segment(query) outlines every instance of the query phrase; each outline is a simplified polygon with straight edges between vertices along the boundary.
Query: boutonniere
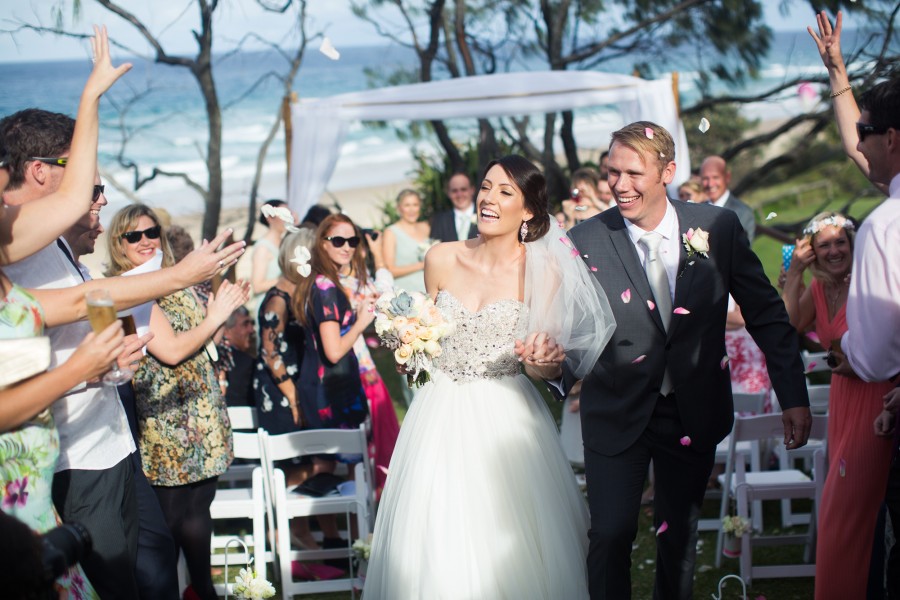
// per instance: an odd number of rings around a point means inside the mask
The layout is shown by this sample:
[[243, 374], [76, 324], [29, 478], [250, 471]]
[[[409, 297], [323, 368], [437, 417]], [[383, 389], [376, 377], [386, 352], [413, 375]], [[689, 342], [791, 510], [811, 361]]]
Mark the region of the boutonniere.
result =
[[699, 228], [690, 228], [682, 236], [683, 244], [687, 252], [688, 258], [692, 258], [694, 254], [698, 254], [704, 258], [708, 258], [709, 246], [709, 233]]

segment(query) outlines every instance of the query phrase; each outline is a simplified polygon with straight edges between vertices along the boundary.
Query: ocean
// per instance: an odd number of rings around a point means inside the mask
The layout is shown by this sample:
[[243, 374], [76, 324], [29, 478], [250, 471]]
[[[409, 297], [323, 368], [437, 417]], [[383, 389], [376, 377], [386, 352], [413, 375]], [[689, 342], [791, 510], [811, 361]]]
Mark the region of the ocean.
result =
[[[118, 165], [116, 157], [120, 151], [147, 175], [153, 165], [165, 170], [185, 172], [204, 184], [205, 116], [197, 84], [185, 69], [136, 60], [134, 68], [106, 95], [101, 106], [100, 163], [107, 185], [112, 179], [130, 188], [133, 175]], [[215, 74], [224, 119], [223, 165], [226, 209], [246, 204], [259, 148], [281, 106], [282, 84], [273, 78], [266, 79], [247, 95], [247, 90], [268, 71], [285, 71], [285, 62], [271, 52], [244, 52], [218, 59]], [[398, 137], [391, 126], [378, 128], [359, 123], [351, 127], [328, 192], [390, 184], [409, 178], [413, 164], [410, 148], [415, 144], [423, 153], [437, 153], [437, 143], [427, 139], [415, 142]], [[0, 63], [0, 117], [30, 106], [74, 115], [81, 90], [91, 64], [81, 61]], [[341, 59], [334, 62], [310, 47], [293, 89], [302, 97], [321, 97], [368, 88], [366, 70], [414, 65], [416, 60], [409, 50], [396, 47], [341, 48]], [[739, 88], [718, 85], [713, 91], [749, 94], [799, 76], [820, 76], [825, 73], [815, 48], [806, 31], [774, 33], [773, 45], [757, 79]], [[137, 193], [150, 205], [165, 205], [173, 214], [202, 212], [202, 200], [178, 179], [159, 178]], [[608, 106], [577, 112], [575, 131], [581, 148], [605, 148], [610, 132], [620, 126], [618, 114]], [[790, 88], [771, 101], [746, 106], [748, 116], [769, 119], [787, 118], [816, 102]], [[286, 173], [283, 127], [269, 150], [261, 191], [263, 197], [284, 197]], [[679, 72], [681, 106], [687, 106], [698, 97], [695, 70]], [[108, 184], [109, 208], [103, 212], [109, 218], [126, 199], [124, 194]], [[633, 59], [621, 59], [604, 65], [602, 70], [630, 74]], [[475, 129], [472, 119], [450, 124], [462, 136]], [[844, 31], [844, 48], [851, 49], [855, 40], [854, 31]], [[522, 70], [535, 68], [520, 64]]]

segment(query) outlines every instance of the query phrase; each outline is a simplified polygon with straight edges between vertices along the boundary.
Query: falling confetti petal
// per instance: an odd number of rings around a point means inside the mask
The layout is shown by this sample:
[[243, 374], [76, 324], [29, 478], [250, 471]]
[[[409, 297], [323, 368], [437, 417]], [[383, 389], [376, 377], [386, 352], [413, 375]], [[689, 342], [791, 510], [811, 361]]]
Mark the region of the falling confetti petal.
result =
[[846, 464], [845, 459], [842, 458], [839, 463], [839, 473], [841, 478], [845, 477], [845, 472]]
[[588, 254], [584, 254], [583, 257], [584, 258], [586, 259], [590, 257], [589, 256]]
[[652, 311], [653, 310], [655, 309], [655, 303], [651, 300], [647, 300], [648, 309]]
[[710, 122], [704, 117], [705, 118], [701, 118], [698, 128], [702, 133], [706, 133], [710, 128]]
[[680, 438], [680, 442], [682, 446], [690, 446], [691, 444], [691, 438], [688, 436], [682, 436], [684, 437]]
[[820, 343], [820, 340], [818, 336], [815, 332], [811, 331], [806, 334], [807, 339], [808, 338], [815, 343]]
[[673, 313], [675, 314], [682, 315], [686, 315], [690, 314], [690, 311], [682, 307], [678, 307], [674, 309]]
[[765, 220], [768, 220], [766, 221], [773, 219], [777, 217], [777, 213], [773, 212], [771, 212], [766, 216]]
[[592, 267], [594, 266], [590, 267], [590, 269], [592, 272], [596, 272], [598, 271], [597, 267]]
[[630, 288], [627, 288], [621, 295], [621, 299], [623, 303], [628, 304], [631, 300], [631, 292]]
[[383, 472], [386, 476], [389, 475], [389, 469], [385, 467], [382, 465], [378, 465], [377, 468]]
[[656, 532], [657, 537], [666, 531], [667, 531], [668, 527], [667, 521], [663, 521], [659, 527]]
[[690, 261], [688, 264], [688, 266], [693, 266], [695, 263], [695, 261]]
[[324, 37], [319, 49], [321, 53], [332, 60], [337, 60], [340, 58], [340, 54], [334, 47], [332, 43], [328, 37]]
[[815, 88], [809, 82], [804, 82], [799, 85], [797, 89], [798, 96], [800, 97], [801, 103], [805, 110], [808, 110], [812, 108], [816, 102], [818, 94]]
[[558, 239], [563, 243], [563, 244], [569, 248], [573, 248], [571, 240], [566, 236], [563, 236]]
[[380, 344], [377, 338], [369, 336], [365, 338], [366, 342], [366, 345], [370, 348], [378, 348]]
[[641, 355], [632, 361], [632, 364], [637, 364], [643, 361], [646, 357], [646, 355]]
[[730, 358], [726, 355], [721, 359], [720, 363], [720, 367], [723, 371], [725, 369], [729, 362]]
[[807, 372], [808, 372], [812, 371], [817, 364], [817, 362], [813, 361], [811, 362], [810, 362], [807, 368]]
[[652, 140], [654, 137], [654, 132], [652, 128], [646, 126], [645, 130], [645, 134], [648, 139]]

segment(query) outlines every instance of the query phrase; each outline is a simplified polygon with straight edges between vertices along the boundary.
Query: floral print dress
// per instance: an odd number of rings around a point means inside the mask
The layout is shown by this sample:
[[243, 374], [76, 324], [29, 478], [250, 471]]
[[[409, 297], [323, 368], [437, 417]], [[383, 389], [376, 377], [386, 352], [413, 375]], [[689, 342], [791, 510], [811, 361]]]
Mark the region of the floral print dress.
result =
[[[295, 385], [300, 376], [300, 358], [303, 354], [305, 341], [303, 328], [293, 316], [290, 294], [274, 286], [266, 294], [260, 304], [259, 317], [259, 326], [261, 346], [259, 357], [256, 362], [253, 378], [253, 391], [258, 411], [260, 426], [272, 435], [295, 431], [300, 428], [294, 423], [288, 400], [277, 385], [290, 380]], [[301, 404], [304, 415], [308, 414], [307, 407]]]
[[318, 274], [311, 290], [311, 301], [307, 310], [310, 327], [306, 328], [306, 344], [301, 366], [299, 386], [301, 405], [311, 428], [357, 428], [368, 416], [367, 401], [362, 387], [358, 360], [353, 350], [348, 351], [337, 363], [331, 363], [325, 355], [319, 333], [319, 324], [332, 320], [339, 323], [341, 335], [345, 335], [355, 322], [356, 316], [346, 295], [327, 277]]
[[[225, 472], [233, 459], [232, 434], [226, 405], [217, 382], [215, 368], [205, 349], [201, 348], [197, 353], [173, 367], [163, 364], [150, 354], [146, 356], [133, 378], [143, 469], [148, 480], [152, 486], [170, 487], [194, 483], [220, 475]], [[200, 324], [204, 318], [202, 306], [189, 289], [176, 292], [157, 301], [176, 333], [187, 331]]]
[[[59, 453], [59, 438], [50, 410], [46, 409], [31, 420], [12, 430], [0, 433], [0, 507], [5, 513], [18, 519], [39, 533], [46, 532], [62, 524], [51, 501], [51, 485]], [[0, 303], [0, 340], [41, 336], [44, 328], [44, 315], [37, 301], [22, 288], [14, 285]], [[55, 582], [55, 588], [62, 598], [76, 599], [97, 598], [97, 594], [85, 577], [81, 567], [76, 565]]]

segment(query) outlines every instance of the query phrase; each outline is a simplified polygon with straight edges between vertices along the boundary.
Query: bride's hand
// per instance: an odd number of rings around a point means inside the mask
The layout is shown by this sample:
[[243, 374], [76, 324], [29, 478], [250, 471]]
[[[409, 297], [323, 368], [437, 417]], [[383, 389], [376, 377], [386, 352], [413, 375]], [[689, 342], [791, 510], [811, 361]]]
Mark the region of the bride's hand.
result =
[[564, 347], [556, 343], [555, 339], [544, 332], [529, 334], [524, 341], [520, 340], [515, 341], [514, 351], [518, 357], [519, 361], [525, 365], [526, 371], [530, 376], [543, 379], [557, 379], [562, 375], [561, 364], [565, 357]]

